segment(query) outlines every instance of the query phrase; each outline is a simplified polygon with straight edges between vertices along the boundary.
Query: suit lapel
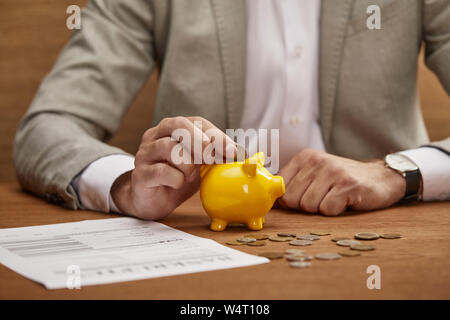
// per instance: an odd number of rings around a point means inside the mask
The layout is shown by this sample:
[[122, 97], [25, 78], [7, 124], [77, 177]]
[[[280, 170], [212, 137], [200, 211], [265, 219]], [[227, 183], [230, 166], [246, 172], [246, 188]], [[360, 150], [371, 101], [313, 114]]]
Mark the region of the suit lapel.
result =
[[349, 21], [354, 1], [355, 0], [322, 0], [321, 9], [320, 36], [320, 52], [319, 75], [320, 109], [320, 120], [322, 133], [327, 150], [330, 150], [330, 137], [334, 111], [340, 65], [347, 25]]
[[221, 58], [225, 89], [225, 103], [227, 110], [227, 128], [235, 128], [239, 127], [245, 97], [246, 39], [246, 2], [243, 0], [211, 0], [213, 10], [216, 20], [217, 31]]

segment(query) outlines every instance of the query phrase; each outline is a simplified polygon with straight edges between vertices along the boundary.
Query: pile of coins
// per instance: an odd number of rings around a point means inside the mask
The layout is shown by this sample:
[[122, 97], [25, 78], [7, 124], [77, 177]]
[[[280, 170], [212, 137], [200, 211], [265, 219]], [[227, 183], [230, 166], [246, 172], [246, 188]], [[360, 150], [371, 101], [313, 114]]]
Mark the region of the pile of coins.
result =
[[[336, 260], [342, 257], [352, 257], [361, 256], [361, 251], [372, 251], [376, 249], [375, 245], [360, 242], [359, 240], [370, 241], [381, 239], [399, 239], [403, 236], [397, 233], [381, 234], [370, 232], [357, 232], [353, 238], [336, 236], [330, 239], [339, 247], [350, 248], [347, 250], [340, 250], [337, 252], [329, 252], [316, 254], [314, 258], [318, 260]], [[322, 237], [331, 235], [333, 233], [326, 231], [314, 231], [307, 234], [299, 234], [287, 232], [279, 233], [275, 235], [259, 234], [247, 234], [242, 237], [232, 241], [228, 241], [226, 245], [237, 246], [245, 245], [259, 247], [266, 246], [268, 240], [274, 242], [287, 242], [291, 246], [303, 247], [312, 245], [316, 241], [322, 239]], [[313, 256], [309, 255], [305, 250], [294, 248], [289, 248], [282, 252], [269, 251], [258, 254], [271, 260], [286, 258], [292, 268], [309, 268], [312, 264]]]

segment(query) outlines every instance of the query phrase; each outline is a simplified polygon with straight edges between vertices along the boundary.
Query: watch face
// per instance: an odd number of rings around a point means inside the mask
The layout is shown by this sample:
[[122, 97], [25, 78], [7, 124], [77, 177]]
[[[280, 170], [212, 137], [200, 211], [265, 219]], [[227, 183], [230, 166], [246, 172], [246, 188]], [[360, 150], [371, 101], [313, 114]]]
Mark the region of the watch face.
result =
[[400, 154], [390, 154], [386, 156], [385, 161], [389, 167], [390, 167], [401, 172], [407, 172], [417, 170], [418, 168], [416, 164], [406, 157]]

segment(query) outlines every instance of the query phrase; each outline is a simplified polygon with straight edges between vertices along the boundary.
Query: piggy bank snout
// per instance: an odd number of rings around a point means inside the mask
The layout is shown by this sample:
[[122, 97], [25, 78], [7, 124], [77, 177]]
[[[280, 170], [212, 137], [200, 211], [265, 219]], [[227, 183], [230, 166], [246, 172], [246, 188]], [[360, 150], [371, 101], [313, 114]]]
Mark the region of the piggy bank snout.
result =
[[273, 176], [271, 180], [270, 191], [269, 191], [273, 199], [275, 200], [285, 194], [285, 185], [284, 180], [282, 176]]

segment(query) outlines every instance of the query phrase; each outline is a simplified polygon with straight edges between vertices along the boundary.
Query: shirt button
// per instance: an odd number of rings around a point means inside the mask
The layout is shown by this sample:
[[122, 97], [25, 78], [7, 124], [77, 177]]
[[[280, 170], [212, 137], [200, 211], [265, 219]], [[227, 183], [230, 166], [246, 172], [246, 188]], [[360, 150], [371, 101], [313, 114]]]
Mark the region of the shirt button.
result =
[[294, 53], [295, 57], [299, 58], [300, 56], [301, 58], [302, 51], [302, 47], [299, 46], [295, 48]]

